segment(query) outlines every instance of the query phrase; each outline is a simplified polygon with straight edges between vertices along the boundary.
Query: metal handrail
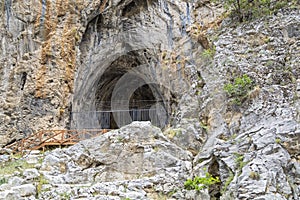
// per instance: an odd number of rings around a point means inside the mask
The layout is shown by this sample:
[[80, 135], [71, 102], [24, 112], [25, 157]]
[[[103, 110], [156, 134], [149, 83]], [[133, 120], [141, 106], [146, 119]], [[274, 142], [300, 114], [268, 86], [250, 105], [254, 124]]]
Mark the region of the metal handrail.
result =
[[82, 140], [98, 136], [110, 131], [110, 129], [92, 129], [90, 130], [43, 130], [36, 133], [27, 137], [17, 141], [5, 147], [9, 149], [10, 149], [15, 153], [21, 152], [22, 153], [26, 150], [35, 150], [43, 148], [46, 146], [55, 145], [59, 146], [68, 144], [73, 144], [77, 143]]

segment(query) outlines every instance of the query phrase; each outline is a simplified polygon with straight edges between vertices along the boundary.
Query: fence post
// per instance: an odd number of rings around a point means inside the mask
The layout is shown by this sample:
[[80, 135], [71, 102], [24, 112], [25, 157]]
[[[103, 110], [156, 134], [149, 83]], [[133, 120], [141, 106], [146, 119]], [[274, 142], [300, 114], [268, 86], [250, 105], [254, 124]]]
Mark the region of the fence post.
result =
[[24, 146], [25, 139], [23, 139], [22, 138], [21, 143], [20, 147], [21, 145], [20, 150], [22, 155], [23, 153], [24, 148], [23, 150]]
[[43, 142], [42, 141], [42, 139], [43, 131], [40, 131], [38, 135], [39, 143]]
[[61, 144], [64, 143], [64, 137], [65, 131], [63, 129], [61, 132]]

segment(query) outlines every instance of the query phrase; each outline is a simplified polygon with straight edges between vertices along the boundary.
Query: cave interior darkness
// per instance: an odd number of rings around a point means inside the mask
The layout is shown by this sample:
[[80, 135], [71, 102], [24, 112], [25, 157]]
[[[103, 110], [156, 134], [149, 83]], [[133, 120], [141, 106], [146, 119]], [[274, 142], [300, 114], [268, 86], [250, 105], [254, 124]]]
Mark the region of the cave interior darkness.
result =
[[[128, 82], [136, 82], [140, 85], [130, 96], [129, 102], [127, 99], [117, 99], [117, 102], [112, 100], [113, 91], [117, 86], [118, 81], [131, 70], [143, 64], [141, 60], [138, 52], [129, 52], [129, 53], [120, 57], [111, 63], [111, 64], [105, 71], [100, 78], [96, 86], [97, 87], [95, 97], [95, 101], [97, 113], [97, 117], [101, 126], [101, 128], [112, 129], [120, 128], [120, 126], [128, 124], [133, 121], [151, 121], [153, 125], [163, 128], [167, 123], [167, 110], [168, 104], [159, 84], [151, 82], [152, 83], [147, 83], [142, 77], [137, 74], [128, 76]], [[124, 104], [122, 105], [116, 105], [119, 109], [115, 110], [112, 108], [112, 104]], [[116, 123], [116, 117], [119, 117], [122, 122]], [[131, 118], [129, 119], [121, 119], [124, 117]], [[162, 119], [161, 115], [166, 115]], [[126, 116], [125, 112], [130, 113]], [[163, 113], [160, 111], [163, 110]]]

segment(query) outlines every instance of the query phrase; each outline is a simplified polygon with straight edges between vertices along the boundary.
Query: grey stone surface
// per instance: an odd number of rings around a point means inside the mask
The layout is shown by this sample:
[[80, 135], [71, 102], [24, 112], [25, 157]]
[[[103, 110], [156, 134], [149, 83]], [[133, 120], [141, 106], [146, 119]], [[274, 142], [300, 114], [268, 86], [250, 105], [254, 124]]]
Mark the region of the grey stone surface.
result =
[[39, 178], [40, 174], [37, 169], [26, 169], [23, 171], [23, 175], [26, 180], [31, 180]]
[[0, 199], [7, 200], [17, 200], [21, 199], [21, 196], [19, 192], [11, 190], [7, 190], [3, 192], [0, 192]]
[[9, 185], [14, 186], [19, 186], [25, 183], [25, 180], [23, 178], [17, 177], [11, 177], [10, 179], [9, 177], [8, 183]]
[[[159, 85], [154, 93], [170, 102], [170, 127], [163, 132], [147, 123], [134, 123], [96, 138], [83, 141], [69, 148], [57, 149], [46, 154], [40, 169], [23, 169], [20, 165], [14, 174], [5, 176], [9, 181], [0, 186], [0, 199], [11, 199], [60, 199], [64, 198], [83, 199], [209, 199], [246, 199], [267, 200], [275, 199], [298, 200], [300, 192], [300, 124], [300, 82], [299, 7], [281, 10], [269, 16], [243, 23], [233, 23], [229, 18], [220, 23], [220, 28], [212, 27], [205, 31], [205, 35], [215, 47], [216, 51], [212, 59], [203, 56], [204, 48], [192, 34], [193, 27], [202, 30], [201, 26], [217, 19], [223, 9], [220, 5], [199, 1], [195, 4], [184, 1], [159, 0], [155, 1], [112, 0], [100, 10], [102, 1], [43, 1], [31, 0], [27, 1], [7, 1], [0, 3], [1, 12], [0, 29], [1, 46], [0, 51], [0, 146], [43, 129], [81, 128], [85, 126], [97, 127], [99, 123], [93, 115], [87, 118], [72, 116], [75, 121], [70, 121], [70, 111], [92, 111], [103, 108], [100, 100], [108, 100], [117, 81], [113, 73], [129, 70], [135, 65], [149, 64], [145, 76]], [[246, 73], [253, 81], [254, 87], [240, 105], [233, 104], [223, 89], [223, 85]], [[184, 180], [198, 176], [204, 177], [206, 172], [219, 177], [222, 182], [200, 192], [184, 190]], [[0, 155], [0, 165], [15, 161], [11, 156]], [[36, 153], [26, 158], [28, 163], [37, 163], [40, 156]], [[1, 149], [1, 154], [11, 154], [6, 149]]]
[[133, 122], [133, 123], [118, 130], [111, 131], [101, 137], [97, 137], [83, 141], [71, 147], [64, 149], [57, 149], [47, 154], [44, 159], [42, 166], [39, 172], [46, 181], [41, 190], [39, 197], [46, 199], [58, 199], [64, 195], [76, 198], [97, 199], [105, 198], [110, 199], [126, 198], [135, 199], [154, 199], [158, 198], [156, 194], [171, 194], [183, 199], [185, 194], [180, 191], [176, 192], [179, 187], [183, 187], [183, 183], [191, 173], [193, 156], [190, 152], [181, 148], [173, 143], [163, 134], [159, 128], [152, 126], [150, 122]]
[[[206, 143], [204, 152], [200, 152], [196, 157], [194, 163], [198, 165], [193, 172], [199, 175], [203, 167], [210, 168], [215, 161], [219, 164], [219, 175], [222, 181], [222, 188], [227, 180], [231, 180], [227, 186], [227, 190], [221, 199], [299, 199], [299, 194], [297, 172], [299, 161], [298, 152], [300, 147], [294, 142], [299, 140], [300, 135], [296, 133], [299, 128], [297, 105], [293, 104], [292, 99], [298, 99], [294, 82], [299, 75], [298, 57], [299, 53], [299, 46], [295, 40], [289, 40], [280, 34], [279, 23], [284, 22], [284, 29], [289, 27], [289, 24], [300, 24], [297, 10], [288, 14], [268, 17], [266, 25], [259, 20], [233, 28], [224, 28], [216, 44], [216, 51], [214, 67], [223, 71], [223, 77], [228, 80], [230, 76], [241, 74], [248, 74], [260, 88], [258, 94], [249, 97], [242, 105], [238, 106], [227, 104], [225, 112], [221, 113], [215, 122], [215, 127], [225, 127], [213, 142]], [[286, 72], [292, 76], [279, 75]], [[297, 37], [292, 33], [287, 37]], [[204, 162], [209, 156], [214, 158]], [[271, 40], [264, 41], [264, 36]], [[281, 61], [288, 56], [288, 61]], [[292, 66], [287, 71], [286, 65]], [[272, 50], [267, 48], [272, 45]], [[292, 173], [288, 173], [292, 167]], [[210, 154], [204, 153], [209, 150]], [[199, 160], [203, 164], [198, 164]]]
[[52, 176], [58, 183], [63, 179], [66, 183], [91, 182], [96, 180], [100, 182], [115, 181], [119, 181], [135, 179], [139, 177], [151, 176], [162, 173], [166, 170], [186, 170], [189, 165], [185, 164], [191, 161], [192, 157], [190, 153], [171, 143], [162, 133], [159, 129], [154, 127], [148, 122], [133, 122], [131, 125], [124, 127], [119, 130], [109, 132], [103, 136], [83, 141], [67, 149], [58, 149], [52, 152], [50, 155], [46, 156], [41, 169], [45, 176]]
[[19, 194], [20, 194], [21, 197], [35, 196], [36, 194], [36, 187], [34, 185], [30, 184], [24, 184], [24, 185], [12, 187], [11, 189]]

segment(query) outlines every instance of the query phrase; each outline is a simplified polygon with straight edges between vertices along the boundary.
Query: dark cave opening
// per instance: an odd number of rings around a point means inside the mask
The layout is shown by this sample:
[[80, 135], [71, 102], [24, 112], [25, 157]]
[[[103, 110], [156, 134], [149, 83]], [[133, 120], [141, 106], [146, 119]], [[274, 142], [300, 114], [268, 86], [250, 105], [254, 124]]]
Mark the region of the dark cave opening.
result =
[[96, 86], [95, 103], [98, 121], [102, 128], [109, 129], [115, 129], [132, 122], [133, 121], [151, 121], [152, 124], [162, 128], [167, 124], [168, 116], [168, 103], [163, 92], [158, 84], [152, 81], [149, 81], [149, 76], [151, 79], [151, 75], [147, 74], [146, 70], [138, 72], [136, 70], [141, 64], [136, 53], [129, 53], [128, 54], [121, 56], [116, 60], [107, 68], [99, 79]]
[[27, 73], [25, 72], [23, 72], [21, 76], [21, 90], [23, 90], [25, 86], [27, 78]]
[[144, 9], [148, 9], [148, 2], [150, 5], [154, 3], [151, 1], [133, 1], [128, 4], [126, 5], [125, 6], [122, 11], [122, 15], [124, 18], [124, 16], [126, 17], [135, 15], [139, 13]]
[[[209, 187], [209, 194], [211, 198], [211, 199], [215, 200], [219, 200], [221, 196], [221, 182], [214, 184]], [[214, 177], [220, 177], [220, 167], [218, 162], [216, 158], [214, 157], [210, 165], [209, 164], [208, 173], [210, 174]]]

